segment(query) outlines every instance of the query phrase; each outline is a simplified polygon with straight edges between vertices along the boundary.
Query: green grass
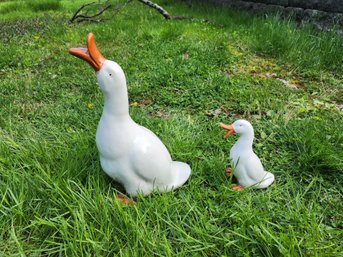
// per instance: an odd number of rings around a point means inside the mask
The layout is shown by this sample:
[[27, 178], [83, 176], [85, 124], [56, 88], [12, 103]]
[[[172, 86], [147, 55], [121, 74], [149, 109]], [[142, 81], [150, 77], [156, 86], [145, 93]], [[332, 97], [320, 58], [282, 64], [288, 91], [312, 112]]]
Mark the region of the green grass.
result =
[[[333, 33], [318, 33], [307, 28], [299, 29], [290, 21], [283, 21], [276, 17], [254, 17], [246, 13], [195, 5], [191, 9], [181, 3], [159, 1], [171, 14], [210, 18], [214, 23], [183, 21], [166, 21], [157, 13], [133, 1], [119, 15], [112, 17], [108, 12], [106, 22], [68, 25], [67, 21], [83, 1], [59, 1], [60, 6], [48, 12], [30, 9], [27, 5], [17, 8], [19, 1], [0, 1], [0, 53], [0, 250], [0, 256], [337, 256], [342, 253], [342, 176], [343, 166], [342, 113], [337, 105], [342, 102], [343, 66], [342, 52], [343, 40]], [[119, 63], [127, 75], [130, 101], [139, 103], [129, 109], [133, 119], [154, 131], [168, 147], [174, 159], [189, 162], [193, 171], [190, 181], [183, 187], [167, 194], [153, 194], [145, 198], [138, 198], [136, 206], [122, 206], [114, 200], [115, 193], [124, 190], [102, 172], [95, 143], [95, 131], [102, 111], [103, 97], [97, 86], [93, 70], [87, 64], [67, 54], [68, 48], [84, 45], [88, 31], [94, 33], [99, 48], [104, 56]], [[247, 190], [237, 193], [230, 189], [231, 181], [223, 175], [228, 163], [229, 151], [237, 137], [223, 140], [223, 131], [218, 128], [219, 122], [231, 123], [239, 117], [252, 121], [256, 136], [254, 148], [267, 170], [272, 171], [276, 177], [276, 183], [266, 190]], [[276, 73], [279, 78], [295, 81], [299, 89], [290, 89], [274, 78], [267, 77], [266, 73]], [[189, 59], [181, 58], [187, 52]]]
[[61, 1], [59, 0], [42, 0], [38, 1], [32, 0], [28, 0], [30, 1], [26, 1], [27, 6], [31, 9], [36, 12], [40, 11], [57, 10], [61, 8]]
[[52, 10], [56, 10], [61, 9], [62, 5], [60, 0], [28, 0], [24, 1], [10, 1], [3, 3], [2, 2], [2, 6], [0, 10], [0, 14], [4, 14], [3, 15], [15, 12], [24, 12], [24, 13], [28, 11], [35, 12], [42, 12]]

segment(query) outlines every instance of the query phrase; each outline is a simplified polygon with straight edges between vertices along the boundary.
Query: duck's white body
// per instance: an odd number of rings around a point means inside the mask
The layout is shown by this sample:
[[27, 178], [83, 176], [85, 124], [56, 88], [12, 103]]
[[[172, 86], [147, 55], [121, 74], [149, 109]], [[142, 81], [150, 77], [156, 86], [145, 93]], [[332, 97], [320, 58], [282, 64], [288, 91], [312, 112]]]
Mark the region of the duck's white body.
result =
[[147, 195], [155, 190], [162, 192], [169, 191], [183, 185], [189, 178], [191, 170], [188, 164], [180, 162], [173, 161], [166, 147], [156, 135], [148, 129], [135, 123], [131, 118], [129, 114], [129, 107], [127, 89], [125, 76], [120, 66], [116, 63], [103, 58], [96, 48], [93, 36], [90, 32], [87, 39], [88, 49], [80, 48], [69, 49], [70, 53], [89, 62], [96, 71], [97, 81], [104, 95], [104, 109], [96, 133], [96, 142], [100, 155], [100, 159], [102, 168], [109, 176], [123, 185], [128, 194], [135, 197], [139, 194]]
[[265, 188], [272, 184], [274, 180], [274, 176], [272, 173], [265, 171], [263, 166], [258, 156], [254, 153], [252, 148], [254, 136], [254, 132], [253, 128], [249, 122], [244, 120], [238, 120], [231, 125], [236, 133], [241, 135], [230, 151], [230, 158], [232, 167], [234, 167], [234, 175], [237, 179], [239, 184], [244, 187], [248, 187]]
[[99, 152], [102, 169], [112, 178], [122, 184], [129, 195], [136, 196], [139, 192], [146, 196], [155, 190], [162, 191], [167, 191], [180, 186], [186, 182], [191, 172], [190, 167], [184, 163], [172, 161], [171, 157], [165, 146], [154, 133], [134, 122], [129, 115], [119, 118], [107, 115], [105, 109], [99, 123], [96, 135], [96, 141]]

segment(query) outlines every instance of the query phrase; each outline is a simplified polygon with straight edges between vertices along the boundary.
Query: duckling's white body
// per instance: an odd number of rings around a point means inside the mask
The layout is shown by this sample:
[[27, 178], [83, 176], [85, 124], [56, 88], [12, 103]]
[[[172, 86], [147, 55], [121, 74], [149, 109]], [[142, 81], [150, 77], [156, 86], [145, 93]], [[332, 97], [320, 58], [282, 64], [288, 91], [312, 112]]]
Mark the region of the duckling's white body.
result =
[[245, 120], [236, 120], [231, 126], [234, 132], [240, 135], [239, 138], [230, 151], [230, 156], [231, 164], [234, 169], [234, 175], [237, 179], [239, 184], [244, 187], [248, 187], [265, 188], [272, 184], [274, 180], [274, 176], [272, 173], [265, 171], [263, 166], [260, 160], [257, 155], [253, 151], [252, 147], [254, 136], [254, 132], [253, 128], [249, 122]]
[[240, 146], [240, 142], [237, 142], [230, 151], [231, 166], [235, 167], [234, 175], [237, 179], [239, 184], [244, 187], [249, 187], [253, 186], [257, 188], [265, 188], [269, 186], [274, 180], [274, 176], [271, 172], [266, 172], [260, 160], [257, 155], [253, 151], [251, 146], [250, 150]]
[[162, 192], [169, 191], [178, 187], [184, 184], [190, 176], [191, 170], [188, 164], [180, 162], [173, 161], [166, 147], [156, 135], [148, 129], [139, 125], [132, 120], [129, 114], [129, 107], [126, 80], [124, 73], [121, 68], [117, 63], [105, 59], [97, 49], [94, 40], [93, 34], [89, 33], [87, 40], [88, 48], [73, 48], [69, 50], [71, 54], [87, 61], [95, 69], [98, 83], [104, 96], [104, 109], [96, 133], [96, 142], [99, 152], [101, 165], [104, 171], [112, 178], [122, 184], [125, 188], [126, 192], [132, 196], [136, 196], [139, 194], [148, 195], [154, 190]]

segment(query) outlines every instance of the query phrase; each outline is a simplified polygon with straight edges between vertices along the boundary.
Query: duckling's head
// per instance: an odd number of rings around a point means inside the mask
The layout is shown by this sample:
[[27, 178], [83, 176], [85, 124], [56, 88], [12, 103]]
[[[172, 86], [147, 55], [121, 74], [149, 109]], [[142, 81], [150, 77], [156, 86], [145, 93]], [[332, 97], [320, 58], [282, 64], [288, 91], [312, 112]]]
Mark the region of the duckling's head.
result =
[[119, 93], [118, 91], [126, 91], [126, 81], [124, 72], [121, 68], [116, 62], [105, 59], [99, 51], [96, 46], [93, 33], [89, 33], [87, 37], [87, 48], [73, 48], [69, 49], [69, 53], [75, 56], [88, 62], [93, 68], [96, 72], [98, 83], [104, 95], [115, 95]]
[[236, 120], [232, 125], [235, 132], [236, 133], [240, 135], [240, 136], [245, 135], [250, 135], [254, 133], [253, 127], [252, 126], [248, 121], [244, 120]]
[[247, 135], [252, 136], [254, 135], [254, 131], [252, 126], [248, 121], [244, 120], [236, 120], [233, 124], [229, 125], [228, 125], [221, 123], [219, 126], [228, 131], [224, 137], [225, 138], [229, 137], [231, 134], [236, 133], [240, 135], [241, 136]]

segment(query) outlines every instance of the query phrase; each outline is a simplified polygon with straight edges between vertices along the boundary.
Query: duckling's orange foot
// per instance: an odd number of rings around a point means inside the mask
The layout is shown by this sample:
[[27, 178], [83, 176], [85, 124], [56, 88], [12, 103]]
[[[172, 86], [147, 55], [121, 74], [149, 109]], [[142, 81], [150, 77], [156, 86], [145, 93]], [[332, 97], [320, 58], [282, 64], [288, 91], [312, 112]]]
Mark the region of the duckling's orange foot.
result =
[[232, 190], [237, 191], [241, 191], [245, 188], [244, 187], [238, 184], [233, 184], [232, 186]]
[[229, 166], [225, 171], [225, 173], [226, 177], [230, 177], [231, 173], [231, 169]]
[[128, 197], [120, 193], [115, 196], [115, 201], [119, 201], [121, 204], [128, 205], [132, 205], [136, 204], [136, 202]]

